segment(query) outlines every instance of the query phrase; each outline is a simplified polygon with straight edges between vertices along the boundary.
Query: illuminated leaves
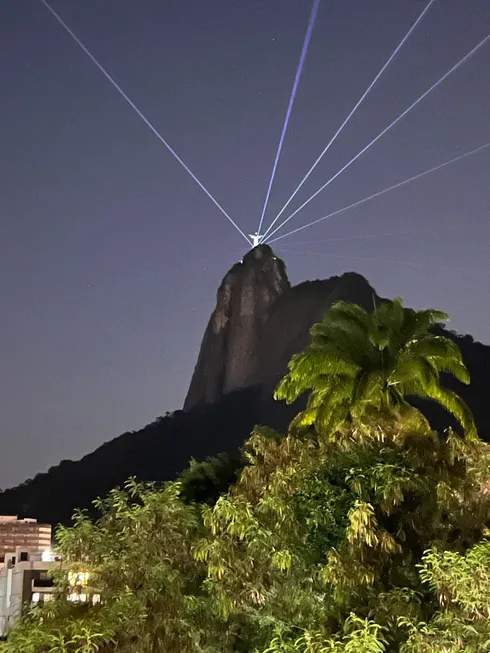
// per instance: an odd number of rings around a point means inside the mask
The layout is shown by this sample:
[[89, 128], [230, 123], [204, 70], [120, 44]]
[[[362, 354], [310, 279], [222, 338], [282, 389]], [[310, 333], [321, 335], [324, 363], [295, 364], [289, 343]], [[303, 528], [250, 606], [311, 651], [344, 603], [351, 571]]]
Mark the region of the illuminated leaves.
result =
[[[285, 437], [268, 428], [256, 428], [243, 449], [247, 464], [231, 488], [208, 505], [186, 504], [180, 481], [158, 488], [132, 480], [97, 503], [103, 518], [94, 523], [83, 513], [76, 513], [73, 527], [57, 531], [65, 573], [57, 580], [61, 596], [69, 573], [89, 573], [88, 584], [95, 584], [103, 599], [99, 606], [72, 606], [56, 600], [46, 609], [34, 610], [2, 649], [8, 653], [113, 653], [236, 653], [402, 653], [482, 652], [490, 649], [490, 543], [479, 543], [490, 525], [490, 454], [488, 445], [478, 442], [472, 418], [463, 402], [440, 385], [440, 372], [450, 372], [463, 381], [469, 380], [457, 348], [445, 339], [431, 335], [428, 328], [446, 317], [436, 311], [411, 312], [398, 301], [382, 303], [372, 315], [355, 306], [338, 303], [312, 331], [312, 345], [294, 358], [275, 395], [291, 402], [309, 390], [307, 408], [294, 419]], [[430, 398], [447, 407], [464, 425], [467, 437], [432, 433], [426, 419], [405, 400], [409, 394]], [[224, 458], [213, 467], [194, 463], [183, 480], [199, 483], [211, 472], [212, 486], [219, 487], [217, 468], [231, 473]]]
[[424, 581], [437, 595], [440, 607], [429, 621], [417, 621], [411, 617], [399, 618], [398, 623], [400, 628], [406, 629], [408, 637], [401, 649], [402, 653], [437, 653], [441, 651], [469, 651], [482, 652], [490, 650], [490, 542], [485, 540], [470, 549], [463, 555], [454, 551], [439, 551], [433, 548], [425, 553], [420, 569], [420, 575]]
[[470, 412], [460, 397], [442, 387], [440, 372], [451, 374], [464, 383], [469, 383], [469, 375], [457, 346], [447, 338], [433, 335], [429, 330], [433, 325], [448, 319], [446, 315], [435, 310], [417, 311], [402, 307], [401, 300], [385, 301], [370, 314], [358, 306], [340, 302], [332, 306], [321, 323], [314, 325], [311, 330], [311, 344], [302, 352], [293, 357], [289, 365], [289, 372], [276, 388], [275, 397], [291, 403], [307, 392], [310, 392], [306, 410], [299, 414], [291, 426], [299, 430], [314, 426], [316, 430], [334, 432], [349, 418], [360, 420], [372, 409], [384, 414], [391, 409], [399, 409], [408, 405], [407, 397], [415, 396], [439, 403], [458, 420], [469, 438], [476, 438], [476, 428]]
[[377, 529], [378, 525], [374, 513], [373, 507], [369, 504], [357, 501], [355, 505], [349, 512], [348, 516], [350, 524], [347, 530], [347, 539], [351, 544], [355, 543], [362, 542], [369, 547], [376, 547], [379, 543], [379, 539], [377, 533]]

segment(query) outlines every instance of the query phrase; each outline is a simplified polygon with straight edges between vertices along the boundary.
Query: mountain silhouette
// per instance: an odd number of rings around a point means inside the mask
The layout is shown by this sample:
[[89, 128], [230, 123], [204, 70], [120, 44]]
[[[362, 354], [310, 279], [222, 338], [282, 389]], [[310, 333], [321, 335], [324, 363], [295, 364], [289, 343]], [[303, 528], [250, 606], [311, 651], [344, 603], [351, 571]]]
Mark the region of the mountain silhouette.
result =
[[[159, 418], [141, 430], [125, 433], [104, 444], [78, 461], [64, 461], [16, 487], [0, 492], [0, 513], [32, 517], [51, 524], [68, 523], [76, 507], [90, 509], [93, 500], [133, 476], [142, 480], [160, 482], [173, 479], [187, 467], [191, 459], [201, 460], [228, 451], [238, 462], [240, 446], [257, 423], [283, 430], [302, 404], [290, 406], [272, 399], [273, 388], [285, 373], [291, 356], [308, 345], [310, 327], [320, 320], [332, 304], [341, 300], [358, 304], [369, 311], [382, 300], [363, 276], [351, 271], [325, 280], [308, 281], [291, 287], [284, 262], [266, 245], [258, 245], [228, 271], [218, 289], [216, 305], [205, 331], [197, 363], [183, 409]], [[470, 335], [463, 336], [441, 329], [442, 333], [458, 344], [473, 381], [468, 387], [449, 377], [445, 381], [446, 385], [460, 394], [472, 410], [481, 438], [490, 437], [490, 417], [486, 407], [490, 374], [490, 347], [474, 341]], [[419, 404], [435, 429], [442, 430], [453, 424], [445, 412], [433, 404]], [[228, 482], [233, 480], [233, 465], [230, 466]]]

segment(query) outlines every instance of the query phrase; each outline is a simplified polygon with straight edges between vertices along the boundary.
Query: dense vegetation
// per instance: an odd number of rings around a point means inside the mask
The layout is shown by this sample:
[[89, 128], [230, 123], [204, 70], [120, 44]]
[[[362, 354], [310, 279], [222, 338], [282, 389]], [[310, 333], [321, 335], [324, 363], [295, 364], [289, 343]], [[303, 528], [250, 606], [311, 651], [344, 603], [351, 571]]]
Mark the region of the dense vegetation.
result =
[[[383, 304], [372, 315], [353, 305], [337, 304], [313, 330], [310, 346], [291, 360], [288, 374], [275, 391], [278, 399], [293, 400], [308, 391], [308, 405], [292, 422], [285, 436], [267, 428], [256, 428], [244, 447], [246, 464], [229, 490], [221, 493], [220, 477], [232, 478], [235, 471], [226, 458], [192, 466], [180, 480], [161, 488], [132, 479], [97, 503], [102, 517], [95, 522], [82, 512], [76, 513], [74, 525], [57, 530], [64, 568], [57, 576], [58, 600], [31, 609], [0, 649], [1, 653], [216, 653], [363, 653], [402, 652], [425, 653], [488, 652], [490, 639], [490, 492], [490, 446], [479, 440], [470, 411], [461, 399], [445, 387], [442, 374], [450, 372], [466, 384], [470, 381], [457, 346], [431, 329], [446, 316], [435, 311], [412, 312], [397, 302]], [[461, 433], [432, 431], [428, 421], [409, 401], [414, 394], [441, 403], [461, 424]], [[103, 597], [99, 604], [73, 604], [65, 599], [70, 591]], [[71, 586], [66, 571], [89, 572], [88, 585]], [[197, 495], [209, 499], [209, 488], [214, 489], [216, 500], [200, 503], [188, 500]]]

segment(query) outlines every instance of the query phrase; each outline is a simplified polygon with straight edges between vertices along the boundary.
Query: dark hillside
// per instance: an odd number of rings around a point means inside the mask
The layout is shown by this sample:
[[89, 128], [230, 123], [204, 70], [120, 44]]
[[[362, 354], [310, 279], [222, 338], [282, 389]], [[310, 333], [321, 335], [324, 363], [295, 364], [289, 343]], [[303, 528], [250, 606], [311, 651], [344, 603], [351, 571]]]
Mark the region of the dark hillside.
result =
[[[267, 245], [261, 245], [250, 252], [226, 274], [218, 290], [216, 308], [210, 316], [184, 409], [160, 419], [138, 431], [127, 433], [106, 443], [79, 461], [65, 461], [17, 487], [0, 493], [0, 514], [17, 514], [36, 518], [49, 523], [68, 522], [75, 508], [88, 508], [97, 496], [102, 496], [132, 475], [144, 480], [163, 481], [173, 479], [186, 468], [191, 458], [202, 460], [222, 452], [236, 453], [257, 422], [283, 431], [301, 406], [289, 406], [272, 400], [273, 389], [284, 374], [291, 356], [308, 345], [310, 327], [322, 318], [331, 305], [340, 300], [356, 303], [368, 310], [382, 300], [364, 277], [353, 272], [323, 280], [310, 281], [291, 287], [283, 263]], [[451, 332], [440, 331], [458, 343], [472, 379], [470, 387], [448, 378], [447, 385], [461, 395], [473, 412], [481, 437], [490, 440], [490, 414], [486, 403], [490, 394], [490, 348], [475, 341], [469, 336], [459, 336]], [[450, 423], [447, 414], [435, 405], [420, 406], [436, 430], [443, 431]], [[201, 488], [199, 497], [207, 491]]]
[[165, 481], [174, 478], [186, 468], [192, 458], [203, 460], [224, 451], [237, 452], [257, 421], [258, 396], [256, 391], [249, 390], [229, 395], [217, 405], [199, 408], [187, 413], [181, 411], [159, 418], [139, 431], [128, 432], [106, 443], [78, 461], [64, 461], [20, 485], [0, 493], [0, 514], [15, 514], [32, 517], [46, 523], [68, 523], [76, 507], [91, 508], [92, 501], [99, 496], [105, 496], [111, 488], [123, 484], [128, 477], [133, 476], [145, 481]]

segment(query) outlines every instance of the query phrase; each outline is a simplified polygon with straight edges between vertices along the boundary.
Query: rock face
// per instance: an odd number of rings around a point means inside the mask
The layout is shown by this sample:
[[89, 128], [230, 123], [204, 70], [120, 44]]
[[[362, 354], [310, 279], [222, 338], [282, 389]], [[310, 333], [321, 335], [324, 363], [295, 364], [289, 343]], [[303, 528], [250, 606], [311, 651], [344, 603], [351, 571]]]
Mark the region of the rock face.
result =
[[[261, 342], [259, 361], [256, 378], [264, 402], [271, 402], [274, 388], [287, 371], [288, 364], [294, 354], [303, 350], [310, 342], [310, 330], [313, 325], [322, 320], [324, 315], [333, 304], [339, 301], [346, 301], [358, 304], [367, 310], [373, 309], [374, 301], [380, 301], [374, 290], [363, 276], [353, 272], [348, 272], [339, 277], [335, 276], [325, 280], [307, 281], [292, 287], [277, 300], [267, 311]], [[272, 402], [277, 408], [278, 402]]]
[[185, 411], [207, 404], [214, 404], [231, 392], [258, 385], [265, 403], [272, 395], [273, 389], [287, 369], [287, 365], [293, 354], [303, 349], [309, 343], [309, 330], [314, 323], [320, 320], [331, 305], [337, 301], [344, 300], [357, 303], [367, 309], [373, 306], [374, 290], [362, 276], [352, 272], [326, 280], [303, 283], [291, 288], [284, 264], [267, 245], [259, 245], [246, 254], [242, 262], [233, 266], [225, 276], [218, 290], [216, 307], [212, 314], [205, 332], [198, 360], [184, 406]]
[[225, 276], [218, 290], [216, 307], [212, 314], [205, 332], [198, 360], [183, 410], [189, 410], [197, 406], [216, 403], [226, 394], [255, 384], [260, 361], [264, 327], [269, 310], [290, 287], [283, 262], [275, 256], [270, 247], [266, 245], [259, 245], [245, 255], [242, 261], [234, 265]]
[[[363, 276], [351, 271], [325, 280], [308, 281], [292, 287], [288, 281], [285, 265], [267, 245], [261, 245], [248, 253], [240, 264], [233, 266], [224, 279], [218, 291], [218, 301], [205, 333], [199, 357], [183, 411], [217, 404], [233, 392], [249, 388], [257, 398], [255, 412], [260, 423], [282, 430], [302, 407], [302, 399], [290, 406], [273, 400], [274, 388], [287, 371], [287, 365], [293, 355], [306, 347], [310, 340], [309, 331], [312, 325], [320, 320], [333, 303], [341, 300], [357, 304], [368, 310], [382, 300]], [[451, 377], [444, 378], [446, 386], [460, 395], [473, 412], [482, 439], [490, 439], [490, 420], [486, 409], [490, 371], [490, 348], [474, 341], [470, 336], [461, 336], [440, 328], [440, 333], [458, 343], [473, 382], [467, 387]], [[443, 430], [450, 424], [455, 426], [443, 409], [434, 404], [418, 404], [436, 429]]]

